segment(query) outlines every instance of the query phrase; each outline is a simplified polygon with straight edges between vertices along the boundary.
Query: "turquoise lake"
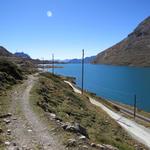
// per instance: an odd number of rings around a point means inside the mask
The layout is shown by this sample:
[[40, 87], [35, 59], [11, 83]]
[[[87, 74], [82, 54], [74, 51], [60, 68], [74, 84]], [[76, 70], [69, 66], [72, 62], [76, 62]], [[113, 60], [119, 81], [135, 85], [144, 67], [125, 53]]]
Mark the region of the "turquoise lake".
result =
[[[137, 107], [146, 111], [150, 112], [150, 68], [127, 67], [117, 66], [103, 65], [99, 65], [85, 64], [84, 88], [85, 89], [92, 92], [101, 97], [105, 98], [109, 100], [117, 101], [123, 103], [131, 105], [133, 105], [134, 101], [134, 96], [136, 93], [137, 99]], [[55, 69], [55, 73], [57, 74], [76, 77], [76, 82], [77, 86], [81, 87], [81, 64], [59, 64], [59, 66], [63, 66], [65, 68], [59, 68]], [[48, 70], [51, 72], [51, 69]]]

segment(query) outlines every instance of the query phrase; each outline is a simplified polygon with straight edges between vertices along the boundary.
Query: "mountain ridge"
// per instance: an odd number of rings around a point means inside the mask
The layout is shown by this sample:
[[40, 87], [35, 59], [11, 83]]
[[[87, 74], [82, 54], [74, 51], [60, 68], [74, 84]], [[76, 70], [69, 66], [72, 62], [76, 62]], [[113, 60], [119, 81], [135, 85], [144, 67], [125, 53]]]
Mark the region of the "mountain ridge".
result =
[[105, 50], [97, 55], [95, 61], [94, 59], [93, 63], [98, 64], [120, 65], [131, 66], [142, 66], [146, 67], [150, 66], [150, 25], [150, 16], [149, 16], [137, 26], [133, 32], [129, 34], [126, 38], [121, 41], [113, 46]]
[[2, 56], [9, 57], [14, 55], [7, 50], [7, 49], [2, 46], [0, 46], [0, 56]]
[[31, 59], [31, 57], [27, 54], [23, 52], [16, 52], [14, 55], [17, 57], [26, 58], [27, 59]]
[[[73, 59], [69, 59], [63, 62], [68, 63], [81, 63], [82, 61], [82, 59], [79, 59], [75, 58]], [[96, 56], [88, 56], [90, 57], [85, 57], [84, 60], [85, 63], [90, 63], [94, 60]]]

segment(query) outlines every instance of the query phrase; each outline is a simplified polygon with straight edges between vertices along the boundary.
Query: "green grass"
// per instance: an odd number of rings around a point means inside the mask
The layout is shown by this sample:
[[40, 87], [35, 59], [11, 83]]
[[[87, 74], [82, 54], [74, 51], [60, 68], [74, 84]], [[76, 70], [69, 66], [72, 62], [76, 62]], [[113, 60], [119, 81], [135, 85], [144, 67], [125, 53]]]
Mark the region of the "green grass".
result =
[[54, 113], [64, 121], [62, 122], [77, 122], [79, 123], [87, 129], [89, 136], [91, 142], [106, 144], [109, 144], [117, 147], [122, 150], [131, 150], [135, 149], [133, 145], [138, 144], [138, 143], [133, 140], [122, 128], [103, 111], [99, 108], [95, 106], [92, 105], [85, 94], [84, 96], [74, 93], [72, 89], [68, 84], [64, 83], [64, 76], [63, 78], [59, 76], [54, 75], [47, 73], [45, 73], [40, 75], [39, 82], [35, 85], [34, 90], [32, 94], [38, 95], [36, 100], [39, 106], [44, 110], [49, 112]]

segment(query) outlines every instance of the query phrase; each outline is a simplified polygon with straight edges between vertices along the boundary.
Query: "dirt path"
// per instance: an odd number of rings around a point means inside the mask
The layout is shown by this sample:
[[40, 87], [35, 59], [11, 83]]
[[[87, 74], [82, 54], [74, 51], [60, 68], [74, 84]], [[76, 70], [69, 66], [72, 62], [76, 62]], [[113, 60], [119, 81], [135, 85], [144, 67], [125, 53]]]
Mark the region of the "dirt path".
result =
[[[148, 147], [150, 150], [150, 129], [143, 126], [131, 120], [126, 118], [119, 114], [115, 112], [114, 112], [99, 102], [94, 99], [90, 97], [89, 98], [89, 99], [92, 104], [97, 106], [104, 110], [105, 112], [119, 124], [135, 139], [141, 143], [142, 143]], [[81, 91], [74, 86], [74, 85], [67, 81], [63, 81], [69, 84], [73, 89], [75, 93], [81, 94]]]
[[[39, 150], [63, 150], [64, 148], [58, 139], [50, 132], [49, 131], [47, 125], [41, 121], [37, 114], [33, 111], [29, 101], [30, 92], [33, 86], [37, 79], [37, 77], [35, 76], [29, 76], [28, 80], [27, 80], [21, 85], [16, 88], [15, 91], [12, 95], [12, 104], [10, 112], [12, 113], [12, 117], [11, 122], [8, 126], [11, 130], [11, 136], [12, 136], [14, 140], [13, 140], [19, 148], [19, 150], [26, 150], [30, 149], [35, 150], [41, 149]], [[8, 148], [9, 150], [13, 149], [15, 144], [11, 144]]]

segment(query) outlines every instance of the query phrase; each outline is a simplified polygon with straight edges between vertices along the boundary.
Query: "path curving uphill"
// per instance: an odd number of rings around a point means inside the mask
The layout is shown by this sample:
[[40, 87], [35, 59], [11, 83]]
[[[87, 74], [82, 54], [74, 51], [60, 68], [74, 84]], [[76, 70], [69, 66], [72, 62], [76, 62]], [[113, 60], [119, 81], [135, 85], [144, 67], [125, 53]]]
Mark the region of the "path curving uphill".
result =
[[[39, 78], [35, 75], [30, 75], [27, 80], [16, 88], [15, 89], [11, 96], [12, 100], [12, 103], [10, 112], [12, 113], [12, 117], [11, 122], [8, 126], [12, 131], [12, 134], [13, 140], [16, 144], [21, 150], [28, 149], [39, 150], [37, 149], [46, 150], [62, 150], [66, 149], [64, 147], [58, 139], [58, 138], [51, 133], [48, 128], [46, 124], [41, 120], [36, 112], [34, 112], [30, 104], [29, 97], [30, 99], [30, 92], [33, 86], [38, 79]], [[8, 150], [12, 149], [13, 145], [11, 144], [8, 148]]]

